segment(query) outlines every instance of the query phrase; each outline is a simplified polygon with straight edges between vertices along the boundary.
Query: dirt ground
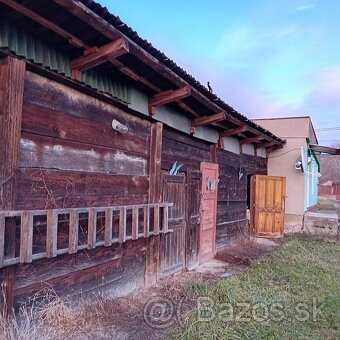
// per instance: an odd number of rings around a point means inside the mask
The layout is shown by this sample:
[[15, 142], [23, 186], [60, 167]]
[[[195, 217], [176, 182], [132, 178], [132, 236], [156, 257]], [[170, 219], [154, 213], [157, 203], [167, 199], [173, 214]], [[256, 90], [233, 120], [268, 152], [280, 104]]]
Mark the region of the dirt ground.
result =
[[110, 339], [114, 338], [125, 339], [160, 339], [168, 337], [185, 320], [196, 305], [200, 286], [210, 285], [239, 273], [247, 268], [252, 262], [273, 251], [280, 246], [280, 242], [263, 239], [254, 239], [241, 241], [217, 253], [216, 258], [200, 266], [192, 271], [165, 278], [159, 281], [157, 286], [142, 290], [121, 298], [105, 299], [87, 307], [86, 315], [91, 319], [96, 318], [98, 327], [88, 338], [95, 338]]

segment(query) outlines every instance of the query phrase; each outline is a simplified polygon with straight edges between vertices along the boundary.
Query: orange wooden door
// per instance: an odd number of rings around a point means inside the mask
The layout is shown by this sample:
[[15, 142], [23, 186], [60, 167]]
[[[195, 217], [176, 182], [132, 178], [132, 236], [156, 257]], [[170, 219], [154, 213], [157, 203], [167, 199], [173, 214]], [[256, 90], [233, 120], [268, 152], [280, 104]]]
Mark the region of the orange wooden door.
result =
[[200, 238], [199, 257], [200, 264], [210, 259], [214, 258], [216, 249], [215, 242], [216, 244], [216, 225], [217, 203], [218, 171], [218, 164], [202, 162], [200, 167], [202, 175], [201, 204]]
[[271, 237], [282, 237], [284, 230], [285, 199], [286, 182], [286, 178], [277, 176], [253, 175], [251, 181], [251, 223], [253, 232], [256, 236]]

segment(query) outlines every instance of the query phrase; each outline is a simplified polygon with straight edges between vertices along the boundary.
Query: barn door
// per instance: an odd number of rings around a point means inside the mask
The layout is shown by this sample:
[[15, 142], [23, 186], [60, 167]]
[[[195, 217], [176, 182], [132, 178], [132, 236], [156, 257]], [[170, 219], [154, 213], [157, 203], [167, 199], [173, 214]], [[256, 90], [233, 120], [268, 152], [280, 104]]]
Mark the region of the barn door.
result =
[[201, 197], [200, 193], [201, 189], [201, 173], [189, 171], [187, 177], [188, 186], [187, 184], [188, 218], [188, 224], [186, 230], [186, 268], [190, 270], [196, 267], [199, 263], [198, 255], [199, 245], [200, 213], [200, 209]]
[[251, 203], [250, 207], [251, 217], [251, 223], [253, 234], [257, 236], [272, 237], [279, 237], [283, 235], [284, 227], [285, 199], [286, 177], [255, 175], [251, 177]]
[[167, 171], [162, 174], [163, 194], [163, 202], [174, 202], [173, 206], [169, 208], [169, 229], [174, 230], [169, 233], [161, 235], [160, 253], [161, 261], [160, 266], [161, 272], [161, 276], [165, 276], [184, 269], [185, 265], [185, 240], [186, 218], [186, 178], [183, 174], [177, 175], [169, 175]]
[[202, 263], [210, 259], [214, 258], [216, 246], [215, 247], [216, 239], [216, 224], [217, 202], [218, 171], [218, 164], [202, 162], [201, 165], [202, 178], [201, 201], [201, 210], [200, 233], [200, 242], [199, 261]]

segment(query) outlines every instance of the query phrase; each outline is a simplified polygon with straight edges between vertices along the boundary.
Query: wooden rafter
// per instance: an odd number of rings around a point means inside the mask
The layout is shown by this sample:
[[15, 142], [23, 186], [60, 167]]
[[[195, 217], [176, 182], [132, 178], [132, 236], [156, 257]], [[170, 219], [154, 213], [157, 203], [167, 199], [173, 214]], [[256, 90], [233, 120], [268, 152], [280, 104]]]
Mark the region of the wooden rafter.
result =
[[264, 139], [264, 136], [263, 135], [259, 135], [257, 136], [251, 137], [240, 141], [240, 145], [249, 144], [254, 143], [260, 141]]
[[191, 124], [191, 133], [194, 133], [196, 127], [210, 124], [218, 122], [225, 120], [226, 116], [225, 112], [221, 112], [208, 116], [199, 117], [193, 120]]
[[191, 92], [191, 88], [189, 86], [185, 86], [181, 88], [176, 90], [168, 90], [157, 94], [150, 98], [149, 99], [149, 113], [154, 115], [156, 107], [184, 98], [190, 96]]
[[50, 30], [58, 34], [68, 40], [70, 44], [80, 48], [88, 48], [89, 46], [79, 39], [73, 35], [64, 30], [60, 27], [48, 20], [42, 17], [28, 8], [23, 6], [17, 2], [12, 0], [0, 0], [0, 2], [22, 14], [34, 21], [40, 24]]
[[273, 146], [276, 142], [277, 141], [273, 140], [268, 142], [257, 144], [256, 143], [255, 148], [267, 148]]
[[239, 134], [248, 130], [247, 126], [240, 126], [240, 127], [229, 129], [224, 131], [220, 133], [220, 137], [222, 138], [224, 137], [231, 136]]
[[99, 47], [94, 47], [84, 51], [84, 55], [76, 59], [71, 62], [72, 78], [77, 80], [81, 80], [81, 73], [85, 71], [103, 63], [107, 61], [118, 57], [124, 54], [129, 52], [129, 45], [125, 38], [120, 38], [103, 46]]

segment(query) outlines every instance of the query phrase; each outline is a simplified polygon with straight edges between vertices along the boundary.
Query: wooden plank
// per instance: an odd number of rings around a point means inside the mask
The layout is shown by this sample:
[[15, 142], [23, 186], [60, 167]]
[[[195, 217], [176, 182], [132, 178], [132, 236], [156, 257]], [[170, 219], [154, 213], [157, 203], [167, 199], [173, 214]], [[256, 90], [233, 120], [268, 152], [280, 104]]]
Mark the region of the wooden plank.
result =
[[144, 227], [143, 234], [144, 238], [147, 238], [149, 236], [150, 222], [150, 208], [149, 206], [145, 206], [144, 209]]
[[155, 205], [154, 208], [154, 235], [158, 235], [160, 230], [160, 209], [159, 205]]
[[57, 244], [58, 222], [58, 215], [57, 210], [49, 210], [47, 213], [47, 223], [46, 244], [46, 256], [50, 258], [50, 257], [54, 257], [57, 256]]
[[33, 230], [33, 216], [31, 212], [26, 211], [21, 214], [21, 223], [20, 244], [20, 263], [28, 263], [32, 262]]
[[[111, 124], [113, 116], [105, 111], [96, 109], [97, 117], [101, 112], [104, 117], [110, 116], [111, 120], [103, 121], [99, 119], [95, 121], [87, 119], [91, 117], [81, 117], [82, 113], [85, 116], [85, 112], [82, 108], [78, 116], [57, 110], [51, 107], [47, 108], [41, 105], [24, 102], [23, 106], [22, 123], [22, 131], [35, 134], [57, 138], [59, 143], [65, 140], [89, 144], [96, 146], [103, 146], [114, 150], [127, 151], [139, 154], [143, 157], [149, 153], [148, 148], [150, 129], [147, 125], [152, 125], [143, 123], [144, 127], [137, 126], [137, 122], [134, 117], [126, 114], [126, 118], [124, 118], [124, 124], [129, 127], [129, 131], [124, 136], [124, 138], [115, 138], [116, 133], [112, 130]], [[35, 83], [28, 81], [26, 86], [35, 86], [36, 90], [31, 88], [26, 91], [30, 91], [35, 98], [28, 99], [33, 101], [37, 99], [34, 92], [38, 91], [40, 86]], [[63, 109], [61, 103], [59, 109], [68, 110], [66, 102]], [[115, 119], [121, 120], [120, 115], [114, 115]], [[79, 105], [84, 104], [84, 101], [79, 100]], [[54, 91], [56, 96], [61, 95], [56, 91]], [[44, 91], [49, 92], [46, 88]], [[101, 138], [97, 138], [99, 134]]]
[[[71, 71], [75, 70], [79, 72], [83, 72], [94, 67], [99, 65], [109, 60], [109, 59], [113, 59], [118, 57], [129, 52], [129, 45], [126, 39], [120, 38], [103, 46], [96, 48], [91, 48], [90, 53], [89, 51], [85, 51], [83, 56], [80, 57], [71, 61]], [[73, 77], [74, 73], [71, 77], [77, 80], [82, 80]]]
[[190, 96], [191, 92], [191, 88], [189, 86], [185, 86], [175, 90], [168, 90], [157, 94], [152, 97], [149, 98], [149, 113], [151, 114], [155, 114], [155, 110], [158, 106], [166, 104], [186, 97]]
[[4, 267], [3, 266], [4, 257], [5, 245], [5, 218], [4, 214], [0, 214], [0, 268]]
[[29, 18], [29, 19], [34, 21], [45, 27], [50, 30], [58, 34], [68, 40], [68, 42], [74, 46], [81, 48], [88, 48], [88, 45], [76, 37], [50, 21], [27, 8], [23, 6], [15, 1], [11, 0], [0, 0], [1, 2], [10, 7]]
[[95, 208], [91, 207], [88, 212], [88, 238], [87, 245], [88, 249], [92, 249], [96, 247], [96, 234], [97, 214]]
[[[28, 169], [20, 169], [18, 176], [18, 190], [16, 202], [18, 209], [26, 210], [31, 209], [47, 209], [59, 207], [81, 207], [122, 205], [147, 203], [149, 186], [149, 179], [145, 176], [133, 176], [92, 173], [82, 173], [81, 177], [77, 171], [67, 171]], [[129, 194], [126, 193], [126, 188], [129, 188]], [[32, 200], [27, 200], [28, 195]]]
[[[132, 152], [112, 149], [87, 144], [27, 133], [23, 132], [21, 140], [20, 157], [20, 167], [53, 169], [88, 172], [91, 173], [95, 172], [99, 173], [127, 175], [144, 176], [148, 176], [148, 155], [136, 154]], [[59, 162], [61, 153], [63, 158], [63, 162]]]
[[120, 208], [119, 213], [119, 243], [124, 243], [126, 240], [126, 214], [127, 210], [124, 206], [124, 208]]
[[105, 211], [105, 229], [104, 242], [104, 246], [111, 246], [112, 244], [112, 236], [113, 218], [113, 209], [111, 208], [107, 208]]
[[79, 214], [77, 210], [78, 209], [71, 209], [69, 215], [69, 246], [68, 253], [71, 254], [77, 253], [78, 249], [78, 243], [79, 223]]
[[166, 233], [168, 232], [168, 224], [169, 226], [168, 221], [169, 223], [168, 218], [168, 209], [170, 209], [166, 206], [167, 207], [163, 207], [163, 222], [162, 220], [163, 226], [163, 232]]
[[138, 239], [138, 235], [139, 219], [139, 208], [135, 206], [135, 207], [132, 208], [132, 240], [134, 240]]
[[244, 125], [239, 127], [226, 130], [220, 133], [220, 137], [224, 137], [236, 135], [240, 133], [244, 132], [248, 130], [247, 126]]

